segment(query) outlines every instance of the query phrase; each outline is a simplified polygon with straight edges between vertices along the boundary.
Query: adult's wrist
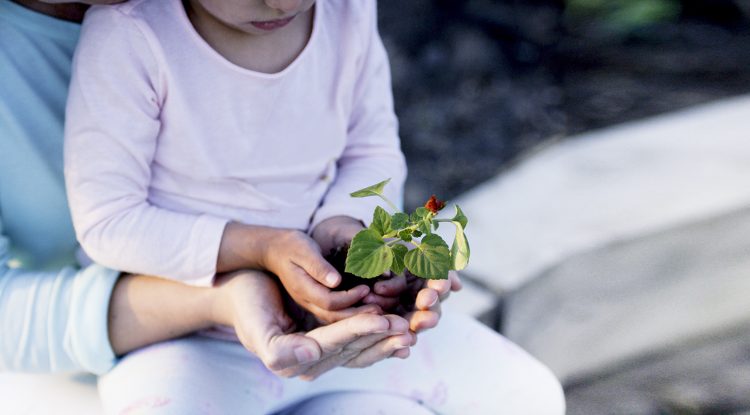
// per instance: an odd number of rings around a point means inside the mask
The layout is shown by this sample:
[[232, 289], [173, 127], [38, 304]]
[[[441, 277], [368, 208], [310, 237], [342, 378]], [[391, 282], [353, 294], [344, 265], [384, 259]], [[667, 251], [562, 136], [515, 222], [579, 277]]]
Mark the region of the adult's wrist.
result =
[[233, 327], [235, 323], [234, 307], [230, 288], [228, 283], [231, 279], [231, 274], [224, 274], [217, 276], [215, 281], [215, 285], [211, 288], [211, 292], [209, 304], [207, 310], [209, 310], [210, 319], [214, 325], [220, 325]]
[[217, 263], [217, 273], [221, 273], [234, 271], [242, 269], [266, 269], [265, 265], [270, 242], [273, 240], [276, 229], [268, 227], [242, 224], [237, 222], [229, 222], [225, 228], [220, 247]]

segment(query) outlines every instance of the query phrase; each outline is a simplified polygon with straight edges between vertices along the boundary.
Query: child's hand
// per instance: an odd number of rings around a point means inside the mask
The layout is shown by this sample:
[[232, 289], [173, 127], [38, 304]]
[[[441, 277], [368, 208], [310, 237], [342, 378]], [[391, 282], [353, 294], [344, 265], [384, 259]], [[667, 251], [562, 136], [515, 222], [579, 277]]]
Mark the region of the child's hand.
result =
[[[355, 235], [360, 231], [365, 228], [362, 222], [351, 217], [345, 216], [337, 216], [327, 219], [318, 224], [312, 231], [312, 237], [318, 244], [321, 250], [325, 255], [339, 247], [348, 246]], [[399, 296], [407, 288], [405, 276], [401, 275], [393, 276], [389, 271], [386, 276], [392, 276], [391, 278], [378, 282], [374, 285], [373, 290], [362, 299], [363, 303], [376, 305], [382, 309], [387, 310], [395, 308], [399, 302]]]
[[348, 216], [336, 216], [327, 219], [318, 224], [311, 233], [312, 237], [319, 246], [323, 254], [327, 254], [337, 248], [349, 245], [354, 236], [360, 231], [365, 228], [364, 224], [360, 221]]
[[376, 305], [368, 305], [357, 307], [351, 307], [370, 293], [369, 287], [361, 285], [346, 291], [330, 291], [341, 283], [341, 276], [321, 255], [319, 246], [309, 237], [302, 232], [289, 230], [277, 230], [264, 246], [262, 266], [279, 277], [282, 284], [294, 301], [324, 323], [334, 322], [358, 313], [379, 313], [383, 311]]

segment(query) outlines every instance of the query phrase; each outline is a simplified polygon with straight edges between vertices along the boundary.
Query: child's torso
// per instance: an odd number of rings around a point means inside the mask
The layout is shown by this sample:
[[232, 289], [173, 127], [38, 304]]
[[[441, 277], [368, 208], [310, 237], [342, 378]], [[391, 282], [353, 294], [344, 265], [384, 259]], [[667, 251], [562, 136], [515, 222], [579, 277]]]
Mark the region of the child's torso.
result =
[[[335, 176], [337, 161], [345, 147], [361, 46], [354, 22], [341, 21], [340, 10], [329, 10], [331, 3], [320, 0], [316, 6], [314, 27], [309, 42], [293, 62], [280, 72], [269, 74], [244, 69], [228, 61], [206, 43], [191, 26], [179, 0], [166, 0], [157, 2], [144, 2], [143, 18], [155, 43], [154, 54], [161, 67], [155, 89], [160, 108], [161, 128], [152, 165], [152, 179], [149, 191], [150, 202], [168, 209], [198, 213], [204, 212], [248, 223], [304, 229]], [[335, 4], [340, 8], [347, 3], [342, 1]]]

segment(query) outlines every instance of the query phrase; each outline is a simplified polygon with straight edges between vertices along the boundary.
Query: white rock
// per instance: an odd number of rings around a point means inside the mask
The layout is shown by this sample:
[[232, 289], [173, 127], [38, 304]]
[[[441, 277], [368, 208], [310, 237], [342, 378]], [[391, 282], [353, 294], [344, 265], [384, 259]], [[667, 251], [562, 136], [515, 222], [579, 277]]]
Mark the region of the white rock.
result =
[[744, 96], [638, 122], [631, 123], [575, 137], [542, 150], [506, 173], [457, 199], [470, 220], [467, 232], [472, 248], [472, 259], [468, 271], [500, 292], [517, 287], [550, 266], [576, 253], [614, 241], [712, 216], [750, 204], [750, 96]]

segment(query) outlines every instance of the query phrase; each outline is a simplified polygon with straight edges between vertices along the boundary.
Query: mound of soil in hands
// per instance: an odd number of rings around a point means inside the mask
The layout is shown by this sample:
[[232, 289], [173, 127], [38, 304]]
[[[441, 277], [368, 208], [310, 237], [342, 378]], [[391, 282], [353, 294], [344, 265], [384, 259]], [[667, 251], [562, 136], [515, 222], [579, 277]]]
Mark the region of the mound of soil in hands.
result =
[[[345, 265], [349, 245], [336, 248], [323, 257], [342, 275], [342, 281], [334, 290], [339, 291], [343, 291], [351, 289], [360, 285], [367, 285], [374, 293], [374, 287], [377, 282], [391, 279], [396, 277], [390, 272], [380, 277], [370, 278], [362, 278], [350, 273], [345, 272]], [[398, 303], [395, 307], [384, 310], [385, 312], [403, 315], [413, 310], [417, 293], [424, 285], [424, 280], [412, 274], [407, 269], [404, 276], [406, 278], [407, 288], [399, 297]], [[364, 305], [361, 302], [355, 306]]]

